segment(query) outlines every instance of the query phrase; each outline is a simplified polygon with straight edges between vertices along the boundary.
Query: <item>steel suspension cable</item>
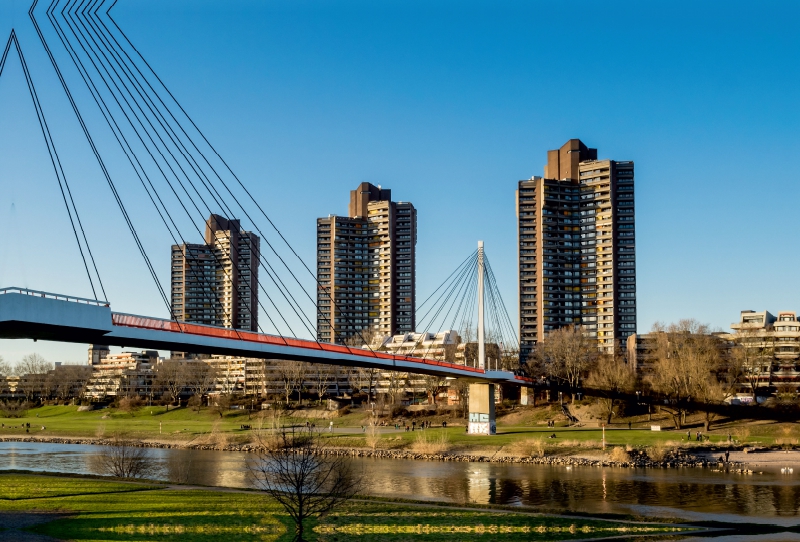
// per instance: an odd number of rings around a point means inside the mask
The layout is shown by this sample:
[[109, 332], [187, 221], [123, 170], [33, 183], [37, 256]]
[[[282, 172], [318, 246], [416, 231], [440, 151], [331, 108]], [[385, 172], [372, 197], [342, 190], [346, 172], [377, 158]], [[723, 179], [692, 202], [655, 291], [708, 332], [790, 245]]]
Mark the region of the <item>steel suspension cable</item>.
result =
[[[58, 182], [60, 190], [85, 269], [95, 300], [98, 297], [75, 223], [77, 220], [94, 268], [98, 272], [76, 207], [59, 157], [37, 93], [14, 28], [12, 30], [0, 63], [0, 75], [2, 75], [12, 41], [17, 52], [23, 72], [35, 109], [37, 117]], [[97, 274], [103, 294], [107, 299], [99, 274]], [[73, 204], [71, 210], [69, 201]], [[73, 211], [76, 215], [73, 220]]]
[[[335, 300], [331, 294], [329, 289], [323, 286], [319, 280], [297, 253], [282, 233], [228, 164], [206, 137], [155, 71], [131, 41], [109, 13], [116, 3], [116, 1], [107, 9], [106, 14], [117, 30], [142, 61], [200, 136], [205, 143], [217, 157], [268, 222], [291, 252], [314, 279], [318, 289], [324, 292], [331, 301], [334, 307], [338, 308]], [[192, 139], [186, 133], [181, 124], [175, 121], [189, 140], [218, 178], [225, 188], [227, 192], [231, 195], [250, 221], [255, 223], [205, 155], [199, 149]], [[273, 249], [279, 259], [284, 265], [309, 299], [316, 307], [316, 301], [310, 297], [294, 274], [279, 254]], [[116, 38], [109, 32], [110, 37], [116, 42]], [[261, 236], [266, 239], [265, 235], [257, 228]], [[163, 103], [158, 93], [154, 91], [159, 100]], [[130, 58], [121, 46], [120, 48], [124, 54]], [[139, 71], [137, 67], [131, 58], [132, 65]], [[170, 110], [165, 106], [170, 115], [174, 118]], [[358, 335], [364, 340], [359, 330], [357, 330]], [[149, 81], [144, 77], [145, 82], [149, 85]], [[371, 345], [367, 345], [370, 351], [372, 351]], [[329, 325], [333, 324], [325, 318]]]
[[[158, 163], [158, 162], [150, 151], [141, 135], [135, 127], [119, 101], [114, 94], [112, 89], [107, 80], [103, 77], [103, 73], [99, 69], [89, 53], [83, 43], [78, 36], [79, 32], [76, 32], [75, 28], [70, 24], [68, 19], [65, 17], [65, 21], [72, 31], [74, 35], [78, 38], [78, 42], [81, 47], [91, 63], [100, 76], [104, 83], [111, 93], [120, 110], [126, 118], [142, 144], [145, 148], [156, 166], [159, 170], [167, 183], [170, 187], [172, 189], [173, 193], [179, 201], [185, 212], [192, 222], [198, 234], [202, 236], [202, 232], [199, 229], [196, 224], [191, 218], [191, 216], [188, 210], [183, 204], [179, 197], [172, 186], [167, 177], [165, 173]], [[186, 189], [182, 184], [176, 174], [176, 179], [192, 202], [193, 205], [198, 212], [202, 217], [202, 213], [195, 203]], [[217, 263], [218, 266], [222, 269], [226, 276], [230, 275], [225, 268], [221, 263], [213, 251], [211, 253]], [[62, 12], [62, 16], [64, 16], [64, 13], [70, 13], [76, 9], [77, 9], [78, 4], [77, 1], [71, 11], [69, 4], [69, 2]], [[125, 101], [128, 106], [131, 110], [132, 114], [140, 121], [140, 125], [146, 130], [146, 128], [140, 120], [133, 109], [122, 94], [123, 101]], [[220, 298], [216, 291], [214, 296], [218, 296], [218, 300], [219, 306], [224, 308], [225, 305], [221, 297]], [[104, 104], [106, 108], [109, 112], [111, 114], [104, 100], [98, 90], [98, 95], [100, 99]], [[170, 221], [175, 224], [166, 206], [163, 207], [165, 211], [170, 218]], [[241, 295], [241, 292], [237, 289], [236, 293], [239, 297], [240, 302], [243, 302]], [[82, 60], [81, 62], [77, 55], [72, 59], [75, 60], [83, 66]], [[142, 168], [143, 172], [147, 177], [149, 182], [149, 176], [146, 175], [146, 173], [137, 158], [137, 162]], [[251, 319], [252, 317], [252, 309], [249, 305], [245, 303], [246, 308], [251, 311]], [[238, 329], [232, 326], [232, 328], [237, 335], [241, 338], [238, 332]], [[111, 81], [118, 91], [120, 87], [117, 87], [116, 82], [112, 79]], [[265, 313], [267, 313], [267, 316], [274, 325], [274, 322], [269, 315], [265, 309]], [[150, 181], [150, 185], [157, 195], [157, 191]], [[233, 322], [233, 318], [231, 314], [227, 317]], [[88, 69], [87, 71], [84, 65], [83, 70], [88, 74]], [[171, 169], [167, 161], [167, 165], [174, 174], [174, 170]], [[54, 25], [60, 27], [56, 20]], [[149, 139], [154, 143], [151, 137], [147, 134]], [[159, 195], [158, 197], [159, 201], [163, 202]], [[103, 66], [104, 72], [106, 67]], [[181, 235], [182, 241], [184, 236]], [[131, 152], [135, 153], [131, 148]], [[163, 156], [159, 151], [162, 157], [166, 160]], [[100, 60], [99, 55], [98, 56], [98, 60]], [[106, 74], [110, 76], [107, 71]], [[81, 6], [83, 1], [81, 0]], [[97, 54], [96, 50], [95, 52], [96, 56]], [[119, 128], [118, 124], [117, 126], [118, 130]], [[91, 49], [91, 46], [88, 48]], [[91, 76], [88, 77], [91, 79]], [[116, 124], [116, 120], [114, 123]], [[128, 146], [130, 148], [129, 143]], [[280, 331], [277, 332], [280, 333]]]

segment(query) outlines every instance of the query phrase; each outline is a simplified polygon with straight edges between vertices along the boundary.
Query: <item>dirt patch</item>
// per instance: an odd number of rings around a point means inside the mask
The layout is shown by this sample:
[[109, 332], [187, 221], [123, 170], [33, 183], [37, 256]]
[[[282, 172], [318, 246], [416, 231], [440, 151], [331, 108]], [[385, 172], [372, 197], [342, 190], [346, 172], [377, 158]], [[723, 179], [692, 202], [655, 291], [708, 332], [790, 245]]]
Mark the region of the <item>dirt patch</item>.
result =
[[37, 525], [47, 523], [66, 516], [67, 514], [39, 512], [14, 512], [0, 511], [0, 528], [6, 529], [0, 533], [0, 538], [22, 542], [54, 542], [60, 540], [51, 537], [28, 532], [21, 530]]

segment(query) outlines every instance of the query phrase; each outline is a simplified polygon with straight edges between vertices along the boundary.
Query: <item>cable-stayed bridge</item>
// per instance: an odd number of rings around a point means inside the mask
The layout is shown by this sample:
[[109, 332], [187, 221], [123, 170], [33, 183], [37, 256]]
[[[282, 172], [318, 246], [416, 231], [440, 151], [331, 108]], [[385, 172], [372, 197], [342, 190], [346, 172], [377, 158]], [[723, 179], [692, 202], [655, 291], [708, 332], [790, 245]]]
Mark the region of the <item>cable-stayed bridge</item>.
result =
[[[101, 275], [101, 254], [90, 248], [91, 229], [86, 227], [78, 208], [87, 204], [77, 201], [48, 119], [48, 114], [22, 49], [28, 46], [12, 28], [0, 61], [0, 85], [7, 62], [17, 54], [93, 297], [86, 299], [17, 288], [0, 289], [0, 338], [44, 340], [276, 359], [366, 367], [468, 379], [472, 382], [530, 384], [510, 371], [488, 369], [484, 353], [486, 334], [484, 302], [488, 305], [489, 320], [499, 325], [498, 333], [489, 332], [490, 339], [509, 345], [517, 339], [508, 319], [482, 248], [444, 282], [441, 296], [428, 307], [426, 332], [445, 322], [451, 313], [463, 323], [478, 304], [476, 332], [479, 351], [474, 367], [432, 359], [412, 351], [399, 355], [370, 348], [358, 348], [299, 338], [301, 334], [317, 337], [313, 315], [319, 298], [331, 299], [330, 285], [321, 284], [254, 196], [231, 168], [110, 14], [117, 0], [34, 0], [27, 15], [67, 98], [85, 140], [140, 255], [141, 261], [170, 317], [166, 318], [136, 316], [112, 311]], [[174, 246], [182, 246], [203, 235], [200, 226], [210, 214], [238, 217], [260, 236], [262, 248], [252, 266], [262, 268], [264, 280], [248, 285], [260, 292], [257, 308], [240, 301], [259, 324], [255, 331], [207, 326], [183, 322], [174, 311], [171, 298], [137, 228], [137, 215], [126, 206], [125, 181], [143, 190], [155, 216]], [[127, 170], [123, 172], [104, 158], [104, 145], [117, 144]], [[225, 274], [234, 273], [212, 252], [215, 266]], [[224, 307], [220, 292], [208, 291], [214, 305]], [[250, 268], [242, 276], [253, 276]]]

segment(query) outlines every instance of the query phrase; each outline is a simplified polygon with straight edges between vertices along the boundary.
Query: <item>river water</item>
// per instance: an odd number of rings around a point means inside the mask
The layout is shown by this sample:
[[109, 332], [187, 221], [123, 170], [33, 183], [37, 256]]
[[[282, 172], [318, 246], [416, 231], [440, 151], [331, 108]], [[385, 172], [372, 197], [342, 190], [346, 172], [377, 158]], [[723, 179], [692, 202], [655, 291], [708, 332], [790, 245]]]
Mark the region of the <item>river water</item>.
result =
[[[800, 526], [800, 473], [782, 474], [778, 466], [750, 475], [718, 472], [696, 468], [666, 469], [637, 469], [474, 463], [459, 463], [377, 459], [357, 459], [369, 481], [368, 491], [375, 495], [459, 503], [470, 502], [518, 505], [552, 512], [571, 511], [590, 513], [642, 514], [648, 516], [731, 522], [766, 523], [784, 526]], [[152, 455], [161, 479], [183, 483], [233, 487], [248, 487], [246, 454], [233, 452], [169, 449], [152, 449]], [[93, 446], [40, 443], [0, 442], [0, 469], [91, 473], [91, 457], [99, 449]]]

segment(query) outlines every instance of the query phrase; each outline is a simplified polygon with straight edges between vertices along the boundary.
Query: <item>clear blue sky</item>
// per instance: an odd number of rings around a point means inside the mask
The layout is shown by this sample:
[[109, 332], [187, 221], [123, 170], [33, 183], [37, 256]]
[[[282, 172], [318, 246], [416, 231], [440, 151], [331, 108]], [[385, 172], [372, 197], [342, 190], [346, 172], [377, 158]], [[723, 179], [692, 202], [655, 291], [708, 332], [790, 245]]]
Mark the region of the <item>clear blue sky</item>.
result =
[[[691, 317], [725, 330], [742, 309], [800, 310], [797, 278], [800, 256], [793, 239], [800, 190], [795, 162], [800, 152], [800, 2], [648, 2], [298, 1], [119, 0], [112, 14], [308, 262], [314, 263], [316, 217], [347, 212], [348, 191], [364, 180], [392, 188], [395, 199], [414, 202], [419, 211], [418, 296], [424, 298], [483, 238], [512, 317], [516, 321], [516, 234], [513, 194], [518, 180], [542, 174], [546, 152], [575, 137], [598, 149], [599, 157], [636, 161], [639, 331], [647, 331], [654, 322]], [[90, 292], [15, 56], [0, 81], [0, 284], [89, 296]], [[3, 41], [15, 25], [66, 166], [114, 310], [125, 312], [166, 315], [32, 29], [22, 0], [0, 0], [0, 31]], [[120, 153], [108, 152], [116, 181], [128, 190], [144, 240], [163, 281], [169, 283], [169, 238], [150, 214]], [[12, 361], [35, 349], [53, 361], [84, 360], [85, 346], [0, 341], [0, 354]], [[92, 104], [79, 94], [88, 116]]]

